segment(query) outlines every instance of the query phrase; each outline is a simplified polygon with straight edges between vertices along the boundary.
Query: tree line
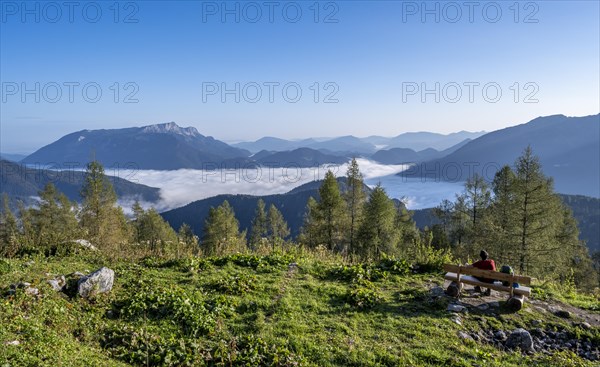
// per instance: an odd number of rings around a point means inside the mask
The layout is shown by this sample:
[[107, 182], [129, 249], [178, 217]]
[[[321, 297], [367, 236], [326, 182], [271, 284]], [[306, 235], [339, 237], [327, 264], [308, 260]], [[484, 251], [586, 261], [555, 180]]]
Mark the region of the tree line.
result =
[[0, 218], [0, 256], [9, 257], [32, 253], [55, 254], [63, 245], [77, 239], [86, 239], [102, 251], [121, 253], [129, 251], [162, 255], [199, 254], [214, 256], [246, 251], [271, 252], [295, 246], [314, 251], [324, 251], [341, 255], [349, 262], [376, 261], [387, 255], [407, 259], [412, 263], [437, 267], [448, 261], [470, 262], [481, 249], [486, 249], [499, 265], [511, 265], [517, 273], [574, 282], [580, 287], [590, 289], [597, 287], [600, 278], [586, 247], [578, 238], [577, 224], [571, 213], [554, 191], [552, 180], [544, 175], [538, 159], [528, 147], [512, 166], [506, 166], [499, 170], [490, 184], [478, 175], [468, 178], [463, 192], [453, 201], [445, 200], [432, 211], [439, 223], [419, 231], [410, 213], [401, 202], [391, 199], [380, 184], [371, 189], [365, 185], [357, 161], [353, 159], [347, 169], [345, 181], [339, 182], [331, 171], [327, 172], [316, 197], [308, 199], [300, 235], [295, 239], [290, 239], [290, 229], [279, 209], [274, 204], [267, 208], [262, 200], [258, 202], [249, 232], [241, 230], [233, 209], [227, 201], [216, 207], [211, 208], [204, 224], [203, 237], [199, 239], [186, 223], [176, 233], [154, 208], [146, 210], [136, 201], [129, 219], [117, 204], [117, 197], [99, 162], [92, 162], [87, 165], [81, 205], [72, 202], [49, 183], [40, 194], [39, 205], [27, 208], [20, 202], [17, 215], [12, 213], [5, 198]]
[[434, 247], [448, 248], [459, 258], [465, 260], [477, 253], [479, 248], [485, 248], [498, 263], [512, 266], [517, 273], [574, 282], [581, 287], [592, 289], [599, 285], [598, 269], [593, 267], [593, 261], [584, 242], [579, 240], [579, 229], [571, 211], [554, 191], [552, 179], [544, 175], [538, 158], [528, 146], [512, 167], [507, 165], [499, 169], [490, 185], [479, 175], [471, 176], [465, 183], [464, 193], [458, 194], [455, 201], [445, 200], [432, 211], [439, 223], [426, 230], [432, 233]]
[[[16, 215], [10, 210], [8, 197], [4, 194], [0, 222], [0, 257], [10, 257], [41, 253], [48, 255], [53, 255], [61, 251], [68, 251], [69, 245], [80, 239], [88, 241], [95, 247], [107, 253], [121, 254], [128, 251], [141, 251], [160, 254], [168, 250], [181, 251], [181, 247], [192, 247], [198, 243], [189, 226], [183, 225], [177, 234], [163, 219], [155, 209], [144, 210], [137, 201], [132, 207], [133, 215], [131, 219], [126, 216], [122, 208], [117, 205], [117, 197], [112, 185], [105, 175], [103, 166], [97, 160], [87, 164], [84, 184], [81, 189], [82, 205], [71, 201], [49, 182], [40, 193], [38, 204], [28, 208], [20, 201]], [[140, 246], [131, 247], [132, 242]]]

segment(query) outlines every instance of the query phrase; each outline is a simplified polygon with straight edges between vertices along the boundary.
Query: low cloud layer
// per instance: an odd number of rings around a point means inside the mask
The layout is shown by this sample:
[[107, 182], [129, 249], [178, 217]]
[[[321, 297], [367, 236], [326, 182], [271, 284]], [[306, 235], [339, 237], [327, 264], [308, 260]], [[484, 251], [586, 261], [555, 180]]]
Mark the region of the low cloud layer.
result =
[[[338, 177], [346, 175], [347, 164], [342, 165], [327, 165], [310, 168], [274, 168], [264, 167], [257, 169], [217, 170], [211, 171], [184, 169], [171, 171], [145, 170], [139, 170], [129, 176], [128, 180], [161, 189], [161, 201], [153, 206], [162, 211], [180, 207], [194, 201], [222, 194], [230, 194], [265, 195], [285, 193], [303, 184], [316, 180], [323, 179], [327, 170], [331, 170]], [[404, 165], [383, 165], [364, 159], [358, 159], [359, 166], [367, 184], [373, 186], [380, 182], [391, 197], [405, 200], [409, 208], [415, 209], [425, 207], [436, 206], [443, 198], [453, 198], [455, 193], [461, 190], [461, 185], [435, 182], [428, 182], [424, 183], [418, 180], [410, 180], [395, 175], [408, 167]]]

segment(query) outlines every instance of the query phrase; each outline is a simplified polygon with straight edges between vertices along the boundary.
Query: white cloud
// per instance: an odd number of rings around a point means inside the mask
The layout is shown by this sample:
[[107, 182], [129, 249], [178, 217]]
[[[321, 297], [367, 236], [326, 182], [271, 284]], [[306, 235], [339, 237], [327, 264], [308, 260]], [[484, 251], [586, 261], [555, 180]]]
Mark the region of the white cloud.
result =
[[[326, 165], [315, 168], [275, 168], [263, 167], [259, 169], [216, 170], [212, 171], [185, 169], [169, 171], [147, 170], [141, 170], [127, 178], [134, 182], [160, 188], [161, 200], [155, 207], [161, 211], [180, 207], [194, 201], [222, 194], [268, 195], [285, 193], [303, 184], [323, 178], [329, 168], [337, 177], [346, 175], [347, 164], [342, 165]], [[358, 159], [359, 166], [367, 184], [372, 186], [381, 182], [391, 197], [407, 200], [409, 208], [417, 208], [437, 205], [444, 198], [453, 198], [455, 192], [460, 191], [460, 184], [452, 184], [431, 182], [423, 183], [417, 180], [408, 180], [395, 175], [408, 167], [404, 165], [383, 165], [364, 159]], [[133, 202], [124, 203], [129, 208]]]

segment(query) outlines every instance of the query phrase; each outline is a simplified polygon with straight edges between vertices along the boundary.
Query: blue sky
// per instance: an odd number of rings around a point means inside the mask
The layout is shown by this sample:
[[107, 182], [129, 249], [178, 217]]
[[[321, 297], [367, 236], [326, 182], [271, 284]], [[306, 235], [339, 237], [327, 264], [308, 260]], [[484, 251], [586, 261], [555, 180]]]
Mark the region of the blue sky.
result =
[[[395, 135], [409, 131], [433, 131], [445, 133], [463, 130], [488, 131], [525, 122], [538, 116], [556, 114], [576, 116], [600, 113], [600, 10], [598, 1], [549, 1], [527, 2], [475, 2], [471, 19], [466, 2], [427, 2], [430, 13], [423, 18], [422, 2], [390, 1], [284, 2], [273, 1], [273, 18], [271, 22], [267, 2], [229, 2], [171, 1], [120, 2], [117, 13], [112, 2], [76, 2], [71, 21], [68, 8], [56, 1], [61, 12], [44, 2], [20, 2], [1, 1], [0, 24], [0, 77], [2, 84], [0, 151], [28, 153], [70, 132], [83, 129], [114, 128], [173, 121], [227, 141], [252, 140], [265, 136], [292, 138], [350, 135]], [[239, 82], [239, 104], [233, 94], [222, 95], [222, 87], [233, 90]], [[423, 95], [422, 88], [435, 90], [438, 82], [438, 91]], [[269, 85], [273, 90], [273, 102], [269, 102]], [[469, 99], [469, 84], [473, 88], [472, 103]], [[223, 10], [234, 10], [223, 19]]]

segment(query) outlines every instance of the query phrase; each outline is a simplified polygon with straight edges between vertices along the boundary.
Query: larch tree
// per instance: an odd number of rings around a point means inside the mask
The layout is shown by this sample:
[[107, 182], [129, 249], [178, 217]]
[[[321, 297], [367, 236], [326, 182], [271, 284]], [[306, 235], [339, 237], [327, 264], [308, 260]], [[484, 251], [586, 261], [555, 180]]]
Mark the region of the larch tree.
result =
[[358, 232], [362, 222], [363, 216], [363, 212], [366, 196], [364, 190], [364, 186], [363, 177], [359, 169], [358, 163], [354, 157], [347, 169], [347, 188], [343, 195], [346, 202], [348, 217], [347, 242], [348, 242], [348, 252], [351, 258], [353, 257], [356, 251]]
[[364, 210], [364, 220], [360, 229], [360, 236], [361, 247], [360, 254], [365, 259], [380, 259], [382, 253], [392, 254], [397, 248], [399, 234], [395, 224], [396, 216], [396, 209], [394, 203], [388, 196], [383, 188], [378, 184], [371, 192]]
[[35, 245], [41, 248], [55, 247], [70, 241], [77, 239], [79, 232], [76, 207], [66, 196], [58, 191], [52, 183], [48, 183], [40, 194], [40, 201], [38, 207], [30, 209], [33, 227], [36, 236]]
[[207, 218], [205, 222], [204, 231], [201, 247], [206, 255], [213, 256], [220, 256], [228, 253], [243, 252], [246, 248], [245, 238], [247, 234], [239, 232], [239, 223], [235, 216], [234, 210], [226, 199], [218, 208], [211, 207]]
[[303, 224], [300, 230], [299, 240], [301, 244], [305, 245], [309, 248], [316, 248], [320, 243], [319, 229], [321, 220], [318, 209], [318, 204], [316, 200], [311, 196], [307, 201], [306, 210], [304, 214], [303, 220]]
[[267, 237], [268, 233], [267, 222], [267, 215], [264, 202], [262, 199], [258, 199], [257, 205], [253, 219], [252, 219], [250, 235], [250, 245], [253, 249], [261, 243], [262, 239]]
[[271, 204], [268, 211], [268, 238], [271, 243], [273, 252], [277, 246], [281, 246], [285, 238], [290, 235], [290, 230], [287, 223], [284, 218], [282, 214], [275, 206], [276, 205]]
[[338, 183], [333, 173], [329, 170], [326, 174], [323, 182], [319, 190], [319, 194], [320, 198], [317, 207], [321, 221], [320, 231], [323, 236], [323, 241], [327, 246], [330, 251], [334, 251], [340, 244], [342, 240], [346, 215], [345, 204], [340, 192]]
[[80, 216], [80, 224], [85, 231], [88, 237], [93, 243], [102, 247], [115, 246], [129, 240], [129, 236], [126, 218], [121, 208], [117, 206], [117, 198], [113, 186], [105, 176], [103, 166], [97, 161], [91, 161], [86, 168], [85, 179], [81, 193], [83, 200]]
[[527, 147], [523, 153], [517, 160], [515, 166], [515, 197], [517, 248], [518, 253], [517, 266], [518, 272], [542, 274], [547, 273], [543, 270], [549, 263], [556, 260], [554, 251], [559, 247], [555, 239], [554, 232], [558, 222], [562, 220], [562, 204], [558, 196], [554, 194], [552, 180], [544, 176], [539, 159], [533, 153], [530, 147]]
[[0, 257], [11, 257], [16, 255], [19, 249], [18, 250], [19, 231], [17, 219], [10, 208], [8, 195], [4, 192], [2, 199], [2, 209], [0, 213]]

